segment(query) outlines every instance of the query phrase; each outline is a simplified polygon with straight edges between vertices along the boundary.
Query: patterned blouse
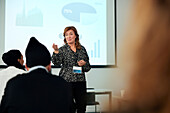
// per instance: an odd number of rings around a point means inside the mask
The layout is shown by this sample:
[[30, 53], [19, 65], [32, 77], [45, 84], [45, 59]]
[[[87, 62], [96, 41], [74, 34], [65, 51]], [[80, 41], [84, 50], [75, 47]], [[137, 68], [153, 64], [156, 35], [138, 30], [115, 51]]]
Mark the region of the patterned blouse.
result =
[[[59, 76], [63, 77], [67, 82], [81, 82], [86, 81], [85, 76], [85, 72], [87, 72], [91, 69], [89, 61], [89, 57], [88, 56], [85, 48], [81, 45], [81, 49], [76, 49], [76, 52], [72, 51], [69, 45], [67, 44], [65, 44], [65, 45], [59, 48], [59, 53], [57, 54], [53, 52], [52, 59], [52, 63], [57, 66], [61, 66], [61, 69], [59, 73]], [[83, 66], [82, 67], [82, 73], [73, 73], [73, 66], [78, 66], [78, 63], [76, 63], [80, 60], [83, 60], [87, 63]]]

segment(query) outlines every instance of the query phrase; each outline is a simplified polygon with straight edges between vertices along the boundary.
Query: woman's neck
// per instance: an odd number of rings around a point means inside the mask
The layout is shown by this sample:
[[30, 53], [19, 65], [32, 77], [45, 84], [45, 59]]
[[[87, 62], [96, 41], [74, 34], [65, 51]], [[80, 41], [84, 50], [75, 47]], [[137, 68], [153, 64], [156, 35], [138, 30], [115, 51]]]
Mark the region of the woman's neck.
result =
[[72, 44], [67, 44], [72, 48], [76, 48], [75, 44], [73, 42]]
[[73, 44], [68, 44], [70, 47], [72, 51], [76, 52], [76, 47], [75, 43]]

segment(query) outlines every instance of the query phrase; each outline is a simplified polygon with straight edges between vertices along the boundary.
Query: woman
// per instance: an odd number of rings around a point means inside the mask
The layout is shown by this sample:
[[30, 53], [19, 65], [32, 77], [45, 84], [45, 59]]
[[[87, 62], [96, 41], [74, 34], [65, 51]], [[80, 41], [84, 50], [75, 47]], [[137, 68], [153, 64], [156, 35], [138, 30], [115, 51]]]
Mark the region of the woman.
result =
[[2, 55], [2, 59], [5, 64], [7, 64], [8, 67], [5, 69], [1, 71], [0, 72], [0, 100], [1, 102], [1, 98], [4, 92], [4, 91], [7, 81], [18, 74], [24, 73], [25, 71], [23, 64], [24, 63], [23, 56], [19, 50], [12, 49], [14, 50], [11, 50], [7, 52]]
[[[86, 85], [85, 72], [87, 72], [91, 69], [89, 61], [89, 58], [85, 48], [80, 44], [79, 40], [79, 36], [77, 31], [75, 27], [73, 26], [69, 26], [64, 29], [64, 33], [63, 34], [65, 38], [64, 39], [64, 43], [66, 44], [58, 49], [58, 46], [54, 44], [52, 46], [54, 50], [52, 57], [52, 61], [54, 65], [59, 66], [61, 66], [61, 70], [60, 71], [59, 76], [63, 77], [66, 81], [71, 83], [72, 86], [73, 96], [75, 103], [75, 108], [77, 111], [77, 113], [85, 113], [86, 109], [86, 98], [85, 100], [86, 92]], [[73, 112], [75, 112], [74, 109]], [[77, 71], [78, 69], [78, 73]]]

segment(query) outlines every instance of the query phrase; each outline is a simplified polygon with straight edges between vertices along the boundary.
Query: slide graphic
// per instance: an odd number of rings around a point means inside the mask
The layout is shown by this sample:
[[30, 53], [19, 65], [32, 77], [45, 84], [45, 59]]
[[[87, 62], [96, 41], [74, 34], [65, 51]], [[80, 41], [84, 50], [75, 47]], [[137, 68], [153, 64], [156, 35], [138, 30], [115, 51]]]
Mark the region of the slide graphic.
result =
[[[88, 24], [86, 25], [93, 23], [96, 19], [97, 18], [96, 13], [97, 13], [95, 8], [87, 4], [83, 3], [76, 2], [78, 3], [71, 3], [64, 6], [62, 10], [62, 15], [66, 18], [72, 21], [79, 22], [81, 22], [83, 24]], [[83, 14], [86, 16], [85, 18], [83, 15]], [[80, 17], [83, 16], [83, 18]], [[89, 17], [90, 16], [92, 17]], [[84, 20], [81, 20], [82, 19]]]
[[[92, 50], [88, 52], [89, 57], [94, 58], [100, 58], [100, 50], [101, 52], [100, 48], [101, 44], [100, 46], [100, 40], [98, 40], [97, 44], [95, 41], [94, 44], [94, 49], [92, 49]], [[91, 53], [91, 54], [90, 55], [90, 53]]]
[[23, 2], [24, 6], [23, 4], [23, 10], [21, 14], [17, 14], [16, 17], [16, 26], [25, 26], [38, 27], [42, 27], [43, 25], [43, 15], [40, 9], [36, 8], [33, 9], [28, 12], [27, 16], [26, 17], [25, 5], [25, 1]]

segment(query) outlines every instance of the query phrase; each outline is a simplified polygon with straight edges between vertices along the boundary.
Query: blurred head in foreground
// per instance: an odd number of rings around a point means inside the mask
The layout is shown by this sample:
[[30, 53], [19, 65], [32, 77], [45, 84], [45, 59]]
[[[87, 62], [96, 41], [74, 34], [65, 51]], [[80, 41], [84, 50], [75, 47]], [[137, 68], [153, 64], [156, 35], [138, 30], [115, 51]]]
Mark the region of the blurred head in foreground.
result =
[[125, 55], [121, 55], [127, 57], [122, 60], [123, 67], [127, 73], [126, 74], [131, 77], [127, 88], [128, 92], [128, 98], [131, 103], [131, 110], [137, 113], [170, 113], [170, 0], [134, 0], [133, 10], [132, 13], [126, 36], [125, 43], [123, 46]]

